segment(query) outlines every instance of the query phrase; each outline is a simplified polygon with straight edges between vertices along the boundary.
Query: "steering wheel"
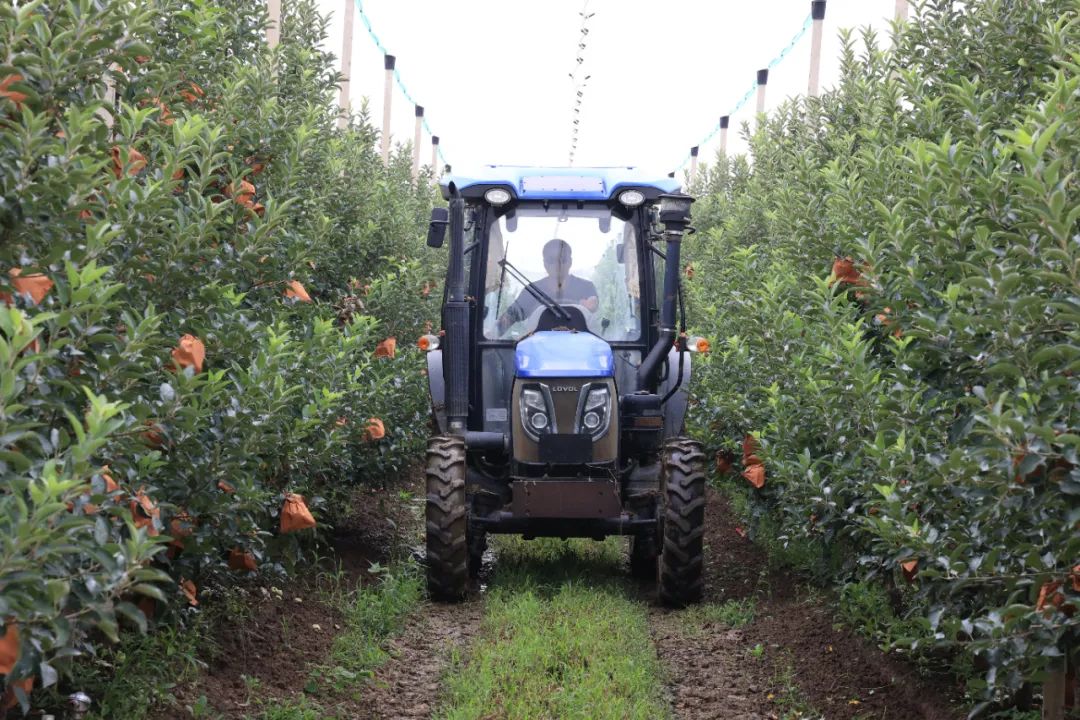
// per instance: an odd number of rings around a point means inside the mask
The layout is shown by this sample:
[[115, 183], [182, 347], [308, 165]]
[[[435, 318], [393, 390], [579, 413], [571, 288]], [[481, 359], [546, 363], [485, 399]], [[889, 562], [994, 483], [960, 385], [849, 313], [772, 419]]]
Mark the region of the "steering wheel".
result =
[[[600, 320], [595, 312], [591, 311], [583, 305], [572, 303], [559, 303], [559, 306], [566, 309], [575, 309], [580, 311], [585, 320], [588, 331], [601, 337], [602, 329]], [[523, 330], [521, 336], [531, 333], [538, 327], [540, 318], [549, 308], [541, 304], [537, 306], [525, 321]]]

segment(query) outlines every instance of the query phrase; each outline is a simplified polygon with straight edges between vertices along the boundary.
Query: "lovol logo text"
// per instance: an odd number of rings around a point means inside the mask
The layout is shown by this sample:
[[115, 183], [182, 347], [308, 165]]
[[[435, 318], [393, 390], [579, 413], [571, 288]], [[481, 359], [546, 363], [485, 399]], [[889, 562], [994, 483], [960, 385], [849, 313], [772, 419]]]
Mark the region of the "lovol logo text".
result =
[[555, 385], [550, 388], [554, 392], [578, 392], [580, 388], [578, 386], [564, 385]]

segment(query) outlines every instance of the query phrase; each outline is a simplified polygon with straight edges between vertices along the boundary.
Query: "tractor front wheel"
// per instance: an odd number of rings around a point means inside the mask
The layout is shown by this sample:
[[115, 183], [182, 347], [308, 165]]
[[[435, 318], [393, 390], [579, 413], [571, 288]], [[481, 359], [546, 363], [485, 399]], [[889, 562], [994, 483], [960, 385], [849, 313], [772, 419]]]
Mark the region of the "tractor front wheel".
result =
[[464, 441], [460, 438], [449, 436], [435, 436], [428, 441], [426, 472], [426, 537], [428, 593], [436, 600], [455, 601], [462, 599], [466, 592], [468, 573], [467, 519], [465, 485], [465, 469], [466, 457]]
[[670, 606], [680, 607], [699, 601], [702, 595], [703, 545], [705, 506], [705, 455], [699, 443], [685, 438], [673, 438], [666, 443], [663, 452], [663, 479], [662, 544], [659, 569], [659, 595], [662, 602]]

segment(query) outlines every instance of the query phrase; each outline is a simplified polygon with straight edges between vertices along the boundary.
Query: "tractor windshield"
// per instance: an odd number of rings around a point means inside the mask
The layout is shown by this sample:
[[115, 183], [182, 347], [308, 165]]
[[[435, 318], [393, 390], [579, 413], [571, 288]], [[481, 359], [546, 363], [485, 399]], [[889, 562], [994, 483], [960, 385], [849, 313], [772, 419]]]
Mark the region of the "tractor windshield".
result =
[[[637, 340], [640, 335], [640, 289], [637, 259], [637, 240], [634, 225], [617, 218], [606, 208], [586, 209], [568, 208], [553, 204], [549, 207], [522, 206], [491, 224], [484, 286], [484, 335], [492, 339], [516, 339], [535, 329], [546, 307], [545, 296], [561, 306], [578, 308], [584, 315], [590, 331], [605, 339], [615, 341]], [[524, 277], [533, 287], [533, 291], [528, 290], [518, 276]]]

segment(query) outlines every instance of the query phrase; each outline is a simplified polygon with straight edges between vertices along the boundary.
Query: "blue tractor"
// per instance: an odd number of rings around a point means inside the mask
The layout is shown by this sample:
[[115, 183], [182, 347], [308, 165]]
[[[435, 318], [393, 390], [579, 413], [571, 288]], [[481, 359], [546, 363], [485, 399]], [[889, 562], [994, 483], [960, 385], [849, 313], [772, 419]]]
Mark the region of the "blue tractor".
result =
[[680, 193], [674, 179], [651, 177], [633, 168], [539, 168], [488, 166], [472, 174], [445, 176], [440, 187], [450, 207], [434, 209], [427, 244], [442, 247], [449, 228], [449, 253], [441, 334], [424, 337], [436, 435], [429, 440], [426, 470], [426, 529], [428, 586], [434, 598], [453, 601], [465, 596], [469, 575], [479, 568], [489, 533], [596, 538], [619, 535], [631, 537], [631, 569], [638, 576], [655, 579], [660, 600], [675, 607], [698, 601], [702, 593], [705, 460], [700, 444], [683, 436], [692, 353], [708, 344], [687, 336], [680, 284], [680, 246], [689, 231], [691, 197]]

